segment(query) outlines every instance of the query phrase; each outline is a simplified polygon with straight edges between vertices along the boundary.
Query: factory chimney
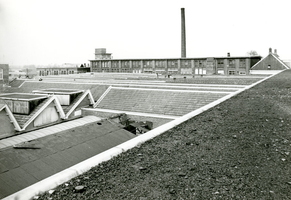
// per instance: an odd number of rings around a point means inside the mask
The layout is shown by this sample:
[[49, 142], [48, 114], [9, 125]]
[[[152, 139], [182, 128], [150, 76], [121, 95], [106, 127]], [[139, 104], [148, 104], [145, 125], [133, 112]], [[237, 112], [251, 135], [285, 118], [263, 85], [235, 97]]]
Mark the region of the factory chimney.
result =
[[186, 58], [186, 38], [185, 23], [185, 15], [184, 8], [181, 8], [181, 56], [182, 58]]

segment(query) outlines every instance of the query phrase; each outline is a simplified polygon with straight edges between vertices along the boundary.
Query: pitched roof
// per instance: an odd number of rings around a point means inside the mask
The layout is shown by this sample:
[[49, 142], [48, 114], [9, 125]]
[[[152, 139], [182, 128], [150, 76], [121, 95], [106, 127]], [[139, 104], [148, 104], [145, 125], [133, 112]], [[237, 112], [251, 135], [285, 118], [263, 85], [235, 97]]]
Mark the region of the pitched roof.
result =
[[86, 90], [86, 91], [78, 95], [78, 97], [69, 105], [71, 106], [69, 106], [64, 109], [65, 115], [65, 119], [67, 119], [70, 115], [77, 107], [85, 98], [86, 97], [88, 97], [89, 100], [91, 105], [93, 105], [95, 102], [93, 97], [90, 91], [91, 90]]
[[278, 55], [273, 53], [269, 53], [269, 54], [254, 65], [251, 69], [252, 70], [265, 61], [268, 57], [272, 56], [276, 60], [284, 67], [287, 69], [290, 69], [290, 67], [286, 64], [280, 59], [279, 59]]
[[28, 125], [35, 120], [37, 116], [38, 116], [48, 107], [50, 103], [54, 102], [56, 107], [57, 107], [58, 113], [59, 113], [61, 118], [64, 118], [65, 116], [64, 112], [58, 100], [55, 96], [52, 96], [45, 100], [39, 105], [28, 115], [22, 115], [14, 114], [15, 117], [18, 123], [21, 128], [21, 131], [25, 130]]

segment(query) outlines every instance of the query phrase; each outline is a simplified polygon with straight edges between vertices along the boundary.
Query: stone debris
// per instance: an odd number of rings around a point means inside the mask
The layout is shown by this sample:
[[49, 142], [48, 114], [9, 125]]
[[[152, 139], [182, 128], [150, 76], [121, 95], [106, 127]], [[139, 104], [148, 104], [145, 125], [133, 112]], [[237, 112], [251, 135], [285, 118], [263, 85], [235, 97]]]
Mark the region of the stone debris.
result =
[[48, 194], [49, 192], [49, 194], [53, 194], [55, 190], [49, 190]]
[[75, 189], [76, 192], [83, 192], [85, 190], [85, 186], [79, 185], [81, 186], [76, 186]]
[[170, 189], [169, 192], [171, 194], [175, 194], [177, 192], [173, 189]]
[[183, 177], [185, 177], [187, 174], [183, 172], [180, 172], [178, 175], [178, 176]]

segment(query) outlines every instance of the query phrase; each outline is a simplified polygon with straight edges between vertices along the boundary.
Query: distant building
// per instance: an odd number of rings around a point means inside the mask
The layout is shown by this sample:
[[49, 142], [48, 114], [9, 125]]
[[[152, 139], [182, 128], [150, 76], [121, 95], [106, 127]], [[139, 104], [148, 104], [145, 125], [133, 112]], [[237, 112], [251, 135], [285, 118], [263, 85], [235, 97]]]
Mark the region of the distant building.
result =
[[57, 75], [63, 75], [74, 74], [85, 73], [90, 72], [90, 67], [85, 64], [82, 64], [79, 66], [75, 64], [70, 64], [66, 63], [59, 67], [55, 66], [56, 67], [45, 67], [37, 68], [37, 74], [40, 76]]
[[0, 84], [8, 84], [9, 82], [9, 65], [7, 64], [0, 64]]
[[252, 70], [281, 70], [290, 69], [290, 66], [289, 66], [284, 62], [280, 59], [276, 49], [272, 53], [272, 48], [269, 48], [269, 54], [264, 58], [254, 65], [251, 69]]
[[198, 75], [210, 75], [214, 74], [229, 75], [248, 75], [251, 67], [261, 60], [261, 56], [255, 56], [233, 57], [232, 58], [228, 52], [227, 57], [215, 57], [193, 58], [172, 58], [150, 59], [107, 59], [99, 60], [101, 59], [90, 60], [91, 72], [126, 73], [155, 73], [169, 75], [179, 74]]

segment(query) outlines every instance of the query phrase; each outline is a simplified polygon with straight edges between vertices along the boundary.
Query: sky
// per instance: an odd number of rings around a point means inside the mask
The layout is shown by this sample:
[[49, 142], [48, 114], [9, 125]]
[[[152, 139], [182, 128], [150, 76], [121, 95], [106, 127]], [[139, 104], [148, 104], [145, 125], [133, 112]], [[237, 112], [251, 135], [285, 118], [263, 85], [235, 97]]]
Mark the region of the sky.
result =
[[187, 58], [207, 57], [217, 57], [226, 56], [229, 51], [232, 56], [246, 56], [247, 52], [253, 50], [263, 57], [267, 55], [270, 47], [276, 49], [281, 59], [291, 59], [290, 46], [291, 27], [290, 22], [290, 0], [175, 0], [0, 0], [0, 63], [12, 65], [28, 65], [32, 64], [39, 65], [71, 63], [87, 63], [94, 58], [95, 48], [106, 48], [108, 53], [112, 53], [113, 58], [118, 59], [145, 58], [181, 58], [181, 8], [185, 8]]

